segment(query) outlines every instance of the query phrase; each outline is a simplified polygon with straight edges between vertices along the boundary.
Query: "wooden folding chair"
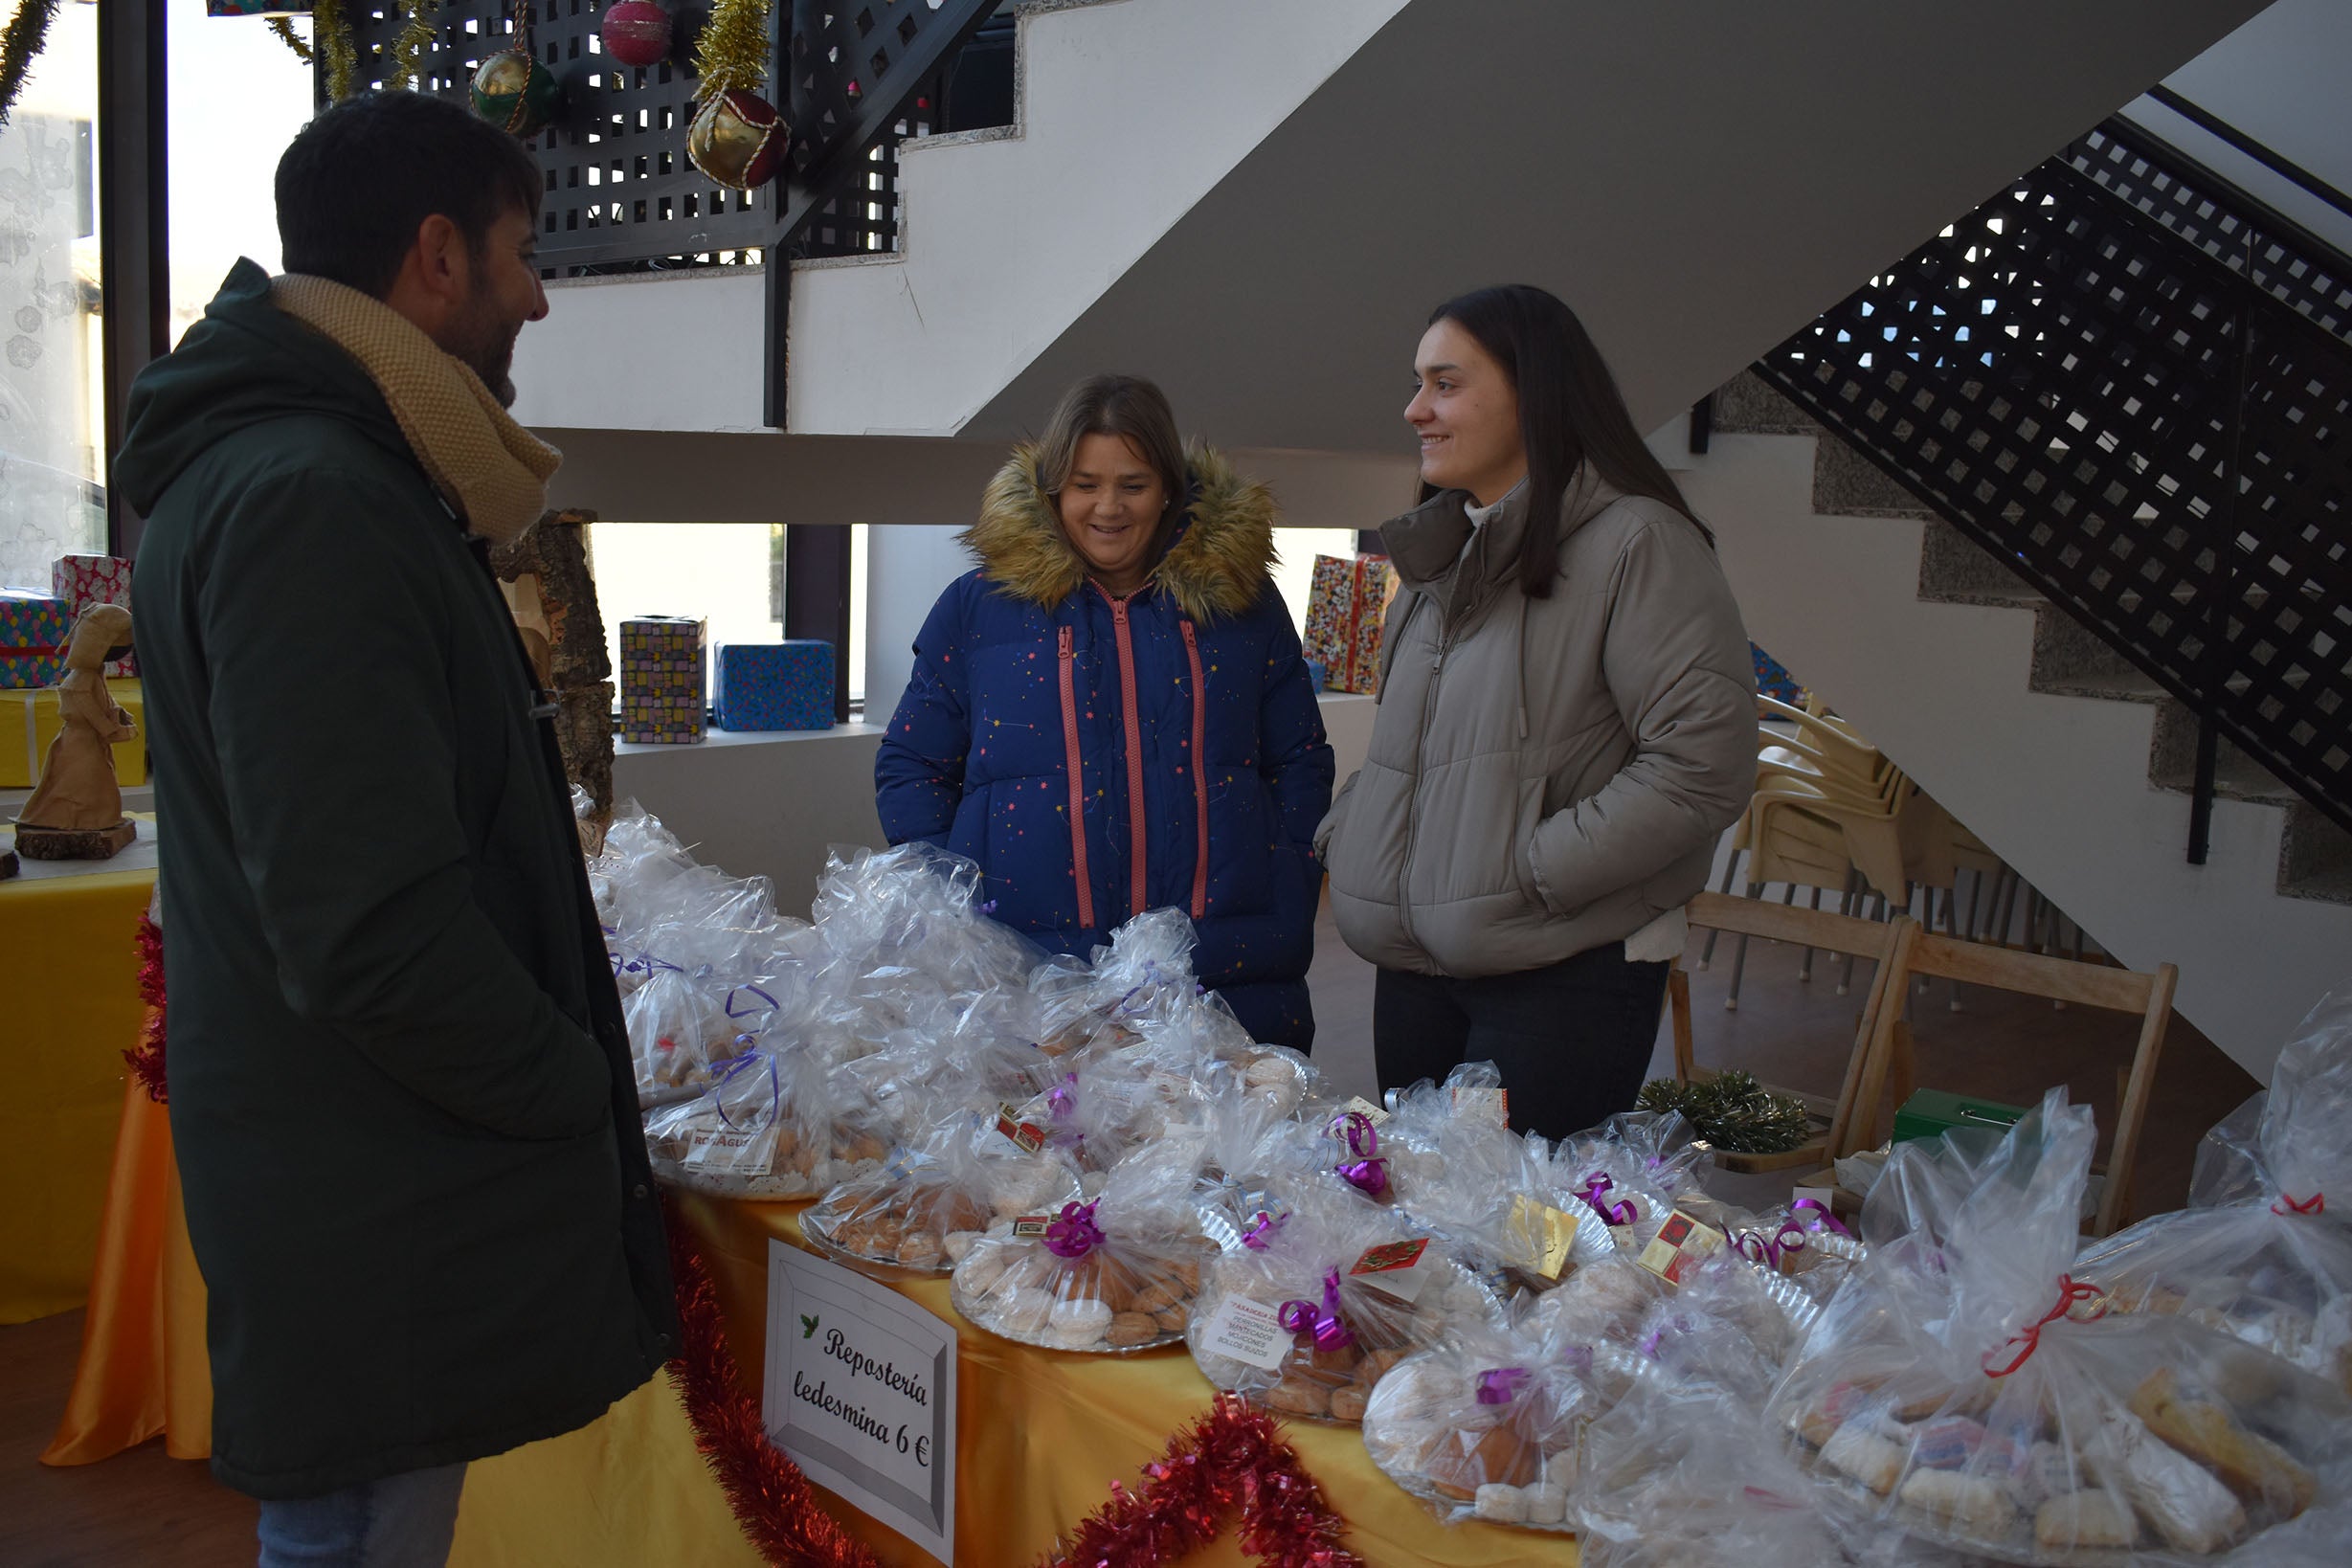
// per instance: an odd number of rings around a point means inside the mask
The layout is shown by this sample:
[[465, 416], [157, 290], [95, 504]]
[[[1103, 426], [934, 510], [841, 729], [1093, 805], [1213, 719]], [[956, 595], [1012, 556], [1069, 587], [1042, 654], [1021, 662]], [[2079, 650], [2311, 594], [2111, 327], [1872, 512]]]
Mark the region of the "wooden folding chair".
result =
[[1957, 982], [2140, 1016], [2141, 1027], [2121, 1096], [2106, 1166], [2106, 1182], [2094, 1221], [2094, 1236], [2111, 1235], [2124, 1214], [2154, 1074], [2169, 1021], [2178, 968], [2168, 962], [2148, 973], [1997, 947], [1922, 930], [1893, 967], [1897, 973], [1891, 1006], [1890, 1048], [1870, 1061], [1859, 1091], [1865, 1104], [1875, 1109], [1890, 1075], [1898, 1106], [1917, 1086], [1912, 1035], [1901, 1006], [1911, 977], [1942, 977]]
[[[1884, 1059], [1893, 1044], [1893, 1027], [1902, 1009], [1901, 974], [1920, 927], [1906, 915], [1880, 923], [1840, 913], [1701, 891], [1689, 904], [1686, 914], [1692, 927], [1781, 941], [1874, 960], [1876, 972], [1865, 1001], [1834, 1108], [1825, 1112], [1826, 1098], [1787, 1089], [1814, 1109], [1815, 1133], [1796, 1149], [1775, 1154], [1746, 1154], [1718, 1150], [1714, 1158], [1721, 1169], [1746, 1173], [1819, 1165], [1875, 1143], [1876, 1096], [1863, 1097], [1864, 1085], [1873, 1083], [1883, 1089], [1888, 1072]], [[1714, 1074], [1694, 1064], [1690, 979], [1677, 961], [1669, 984], [1677, 1080], [1700, 1083]]]

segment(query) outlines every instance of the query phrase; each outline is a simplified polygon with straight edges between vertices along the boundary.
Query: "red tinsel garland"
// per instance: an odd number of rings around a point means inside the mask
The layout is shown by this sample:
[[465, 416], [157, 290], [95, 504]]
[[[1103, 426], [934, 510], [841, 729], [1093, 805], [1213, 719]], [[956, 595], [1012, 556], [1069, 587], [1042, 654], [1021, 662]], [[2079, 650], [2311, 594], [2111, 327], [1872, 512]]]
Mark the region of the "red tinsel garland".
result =
[[1243, 1549], [1276, 1568], [1363, 1568], [1362, 1560], [1338, 1543], [1346, 1525], [1326, 1507], [1321, 1488], [1303, 1468], [1272, 1419], [1234, 1396], [1220, 1394], [1210, 1413], [1172, 1439], [1165, 1457], [1145, 1467], [1146, 1485], [1138, 1494], [1114, 1482], [1110, 1502], [1081, 1525], [1044, 1568], [1162, 1568], [1216, 1539], [1238, 1511]]
[[122, 1053], [132, 1073], [155, 1103], [168, 1104], [166, 1070], [166, 994], [163, 962], [162, 932], [150, 917], [142, 914], [137, 934], [137, 947], [140, 957], [139, 984], [142, 999], [151, 1011], [143, 1025], [139, 1044]]

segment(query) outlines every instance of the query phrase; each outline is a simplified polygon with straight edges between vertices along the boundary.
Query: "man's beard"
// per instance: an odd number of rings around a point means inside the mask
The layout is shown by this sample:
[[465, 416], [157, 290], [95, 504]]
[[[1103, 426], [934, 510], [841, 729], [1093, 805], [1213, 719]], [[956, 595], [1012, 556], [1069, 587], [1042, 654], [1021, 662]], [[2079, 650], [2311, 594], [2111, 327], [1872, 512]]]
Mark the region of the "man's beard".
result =
[[502, 320], [495, 299], [485, 291], [474, 295], [462, 315], [451, 325], [440, 347], [473, 370], [504, 408], [511, 408], [518, 394], [510, 374], [513, 350], [521, 324], [509, 325]]

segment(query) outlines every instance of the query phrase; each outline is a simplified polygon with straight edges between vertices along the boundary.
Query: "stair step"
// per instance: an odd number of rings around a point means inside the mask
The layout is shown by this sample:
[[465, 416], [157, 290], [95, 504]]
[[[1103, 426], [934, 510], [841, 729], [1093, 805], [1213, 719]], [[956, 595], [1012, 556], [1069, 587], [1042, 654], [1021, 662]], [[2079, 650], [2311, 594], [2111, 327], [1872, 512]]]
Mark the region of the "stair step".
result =
[[1957, 527], [1939, 518], [1930, 518], [1923, 533], [1918, 596], [1928, 602], [2027, 606], [2045, 603], [2043, 595], [1993, 552], [1982, 547]]
[[1826, 437], [1817, 444], [1812, 503], [1818, 516], [1875, 516], [1924, 520], [1935, 516], [1932, 510], [1841, 438]]
[[[2193, 788], [2198, 725], [2194, 713], [2184, 705], [2168, 697], [2160, 703], [2151, 744], [2150, 778], [2158, 787], [2186, 794]], [[2298, 803], [2299, 795], [2253, 757], [2224, 737], [2217, 745], [2214, 793], [2223, 798], [2285, 807]]]
[[2352, 834], [2302, 800], [2289, 806], [2282, 840], [2279, 891], [2290, 896], [2352, 905]]
[[2095, 634], [2054, 607], [2045, 607], [2038, 613], [2028, 685], [2033, 690], [2047, 694], [2087, 696], [2115, 700], [2154, 703], [2164, 697], [2163, 688]]
[[1732, 380], [1714, 394], [1713, 428], [1725, 434], [1772, 434], [1823, 435], [1821, 428], [1809, 414], [1750, 370]]

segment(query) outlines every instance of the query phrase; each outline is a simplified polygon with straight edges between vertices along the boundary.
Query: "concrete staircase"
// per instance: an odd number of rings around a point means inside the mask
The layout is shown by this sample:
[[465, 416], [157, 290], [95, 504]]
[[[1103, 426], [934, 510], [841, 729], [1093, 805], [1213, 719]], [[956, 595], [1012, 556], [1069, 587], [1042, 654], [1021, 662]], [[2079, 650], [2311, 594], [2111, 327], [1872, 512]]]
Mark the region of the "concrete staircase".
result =
[[2258, 1078], [2311, 1001], [2352, 970], [2352, 839], [2239, 750], [2223, 742], [2208, 864], [2184, 863], [2196, 726], [2190, 712], [2022, 579], [1753, 374], [1741, 374], [1717, 394], [1712, 450], [1677, 478], [1718, 539], [1754, 638], [1873, 739], [1902, 768], [2120, 960], [2139, 968], [2168, 960], [2181, 965], [2180, 1010]]

